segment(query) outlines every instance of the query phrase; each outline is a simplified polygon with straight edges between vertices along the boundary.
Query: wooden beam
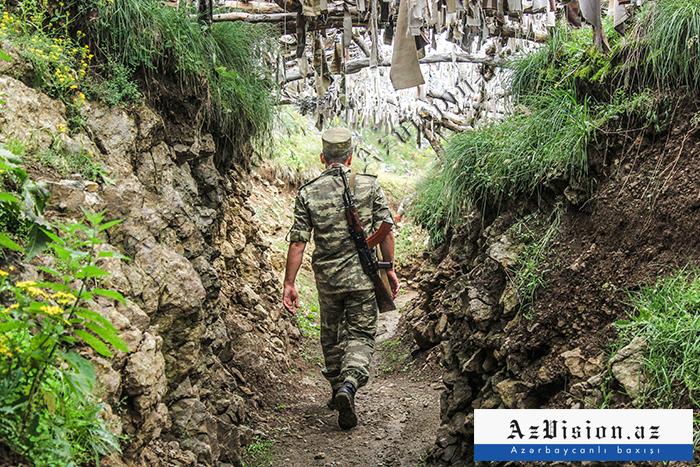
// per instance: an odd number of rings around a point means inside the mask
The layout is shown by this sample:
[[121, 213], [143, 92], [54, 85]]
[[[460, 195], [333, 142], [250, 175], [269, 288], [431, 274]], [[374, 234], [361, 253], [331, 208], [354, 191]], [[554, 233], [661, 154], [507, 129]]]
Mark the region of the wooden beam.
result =
[[271, 2], [255, 1], [246, 2], [240, 1], [233, 2], [226, 2], [225, 7], [230, 8], [235, 11], [245, 11], [253, 13], [285, 13], [284, 9], [276, 3]]
[[283, 13], [259, 14], [244, 12], [233, 12], [229, 13], [219, 14], [213, 16], [213, 22], [238, 21], [242, 21], [250, 23], [275, 23], [284, 22], [285, 20], [295, 22], [297, 14], [295, 13]]

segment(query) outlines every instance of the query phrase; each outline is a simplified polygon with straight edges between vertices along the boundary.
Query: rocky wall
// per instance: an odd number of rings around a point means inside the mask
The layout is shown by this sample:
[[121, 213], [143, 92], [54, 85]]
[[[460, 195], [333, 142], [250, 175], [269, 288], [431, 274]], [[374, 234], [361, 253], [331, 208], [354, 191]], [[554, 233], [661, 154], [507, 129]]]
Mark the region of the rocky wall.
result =
[[[224, 147], [215, 135], [204, 133], [176, 140], [159, 114], [145, 106], [124, 110], [89, 101], [81, 111], [85, 118], [84, 131], [68, 136], [65, 106], [21, 82], [32, 73], [19, 67], [20, 59], [7, 72], [20, 79], [0, 75], [0, 92], [6, 102], [0, 122], [0, 142], [24, 141], [29, 155], [48, 148], [65, 155], [90, 154], [101, 164], [107, 176], [95, 183], [75, 174], [64, 176], [28, 157], [29, 173], [45, 182], [51, 193], [47, 217], [53, 220], [81, 220], [81, 208], [106, 212], [107, 220], [123, 219], [122, 223], [109, 229], [103, 249], [124, 253], [130, 261], [105, 258], [101, 266], [110, 272], [105, 284], [126, 296], [128, 305], [102, 298], [96, 305], [100, 313], [111, 319], [128, 346], [129, 353], [120, 353], [111, 361], [92, 355], [101, 383], [101, 395], [109, 415], [120, 419], [123, 433], [127, 435], [124, 454], [105, 461], [105, 465], [200, 466], [231, 464], [240, 467], [240, 446], [250, 442], [252, 432], [244, 427], [250, 408], [258, 402], [260, 389], [277, 383], [281, 374], [288, 373], [300, 333], [280, 308], [281, 284], [271, 271], [270, 246], [263, 238], [254, 211], [249, 203], [248, 166], [240, 148]], [[213, 161], [228, 160], [226, 173], [221, 173]], [[28, 264], [25, 275], [41, 278], [40, 272]], [[50, 256], [40, 255], [32, 264], [52, 262]]]
[[[554, 323], [548, 323], [539, 316], [527, 316], [521, 305], [520, 295], [512, 280], [514, 267], [523, 246], [511, 229], [517, 220], [533, 214], [545, 223], [554, 204], [569, 202], [562, 194], [550, 204], [522, 203], [507, 207], [499, 217], [484, 218], [478, 209], [469, 214], [447, 243], [433, 252], [433, 264], [424, 269], [420, 279], [421, 295], [410, 305], [406, 319], [418, 347], [423, 350], [440, 346], [445, 389], [441, 395], [441, 425], [437, 431], [435, 444], [427, 457], [428, 465], [473, 466], [474, 409], [575, 408], [599, 408], [603, 401], [602, 387], [608, 373], [612, 374], [621, 391], [633, 396], [644, 383], [640, 355], [645, 343], [636, 341], [609, 360], [601, 350], [607, 342], [587, 345], [595, 339], [587, 336], [583, 321], [569, 320], [563, 312], [556, 321], [558, 303], [541, 305], [553, 310]], [[575, 212], [578, 208], [569, 204], [568, 209]], [[577, 337], [568, 339], [563, 336], [568, 333]], [[575, 262], [567, 267], [576, 268], [580, 263]]]

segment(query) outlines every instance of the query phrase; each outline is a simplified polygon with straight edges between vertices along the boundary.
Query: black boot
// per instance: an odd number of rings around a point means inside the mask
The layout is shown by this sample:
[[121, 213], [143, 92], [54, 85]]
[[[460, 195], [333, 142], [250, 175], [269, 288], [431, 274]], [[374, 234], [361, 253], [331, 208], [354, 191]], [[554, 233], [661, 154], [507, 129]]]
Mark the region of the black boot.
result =
[[339, 412], [338, 423], [341, 429], [345, 430], [349, 430], [357, 425], [357, 416], [355, 411], [354, 398], [356, 391], [354, 384], [347, 380], [337, 392], [335, 399]]
[[332, 391], [332, 395], [327, 402], [327, 408], [331, 410], [337, 410], [337, 404], [335, 398], [337, 394], [338, 390], [339, 389], [333, 389]]

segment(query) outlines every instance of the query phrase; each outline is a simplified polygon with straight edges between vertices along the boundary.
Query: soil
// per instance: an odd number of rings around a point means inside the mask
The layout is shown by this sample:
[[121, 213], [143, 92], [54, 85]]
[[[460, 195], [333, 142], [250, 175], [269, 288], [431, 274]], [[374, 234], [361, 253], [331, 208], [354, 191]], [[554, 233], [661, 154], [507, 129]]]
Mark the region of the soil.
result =
[[[437, 363], [439, 356], [436, 350], [425, 353], [414, 360], [410, 355], [410, 345], [404, 344], [401, 334], [402, 328], [397, 326], [399, 312], [380, 314], [379, 335], [369, 383], [358, 392], [355, 400], [359, 421], [357, 428], [346, 431], [339, 429], [337, 422], [337, 413], [325, 407], [331, 391], [318, 366], [308, 364], [289, 380], [289, 385], [275, 402], [275, 406], [258, 413], [258, 418], [251, 426], [265, 434], [266, 438], [274, 441], [271, 452], [272, 465], [282, 465], [286, 467], [333, 466], [343, 467], [362, 466], [386, 466], [405, 467], [422, 465], [422, 458], [433, 443], [439, 423], [439, 399], [443, 386]], [[396, 304], [400, 307], [417, 295], [415, 291], [408, 291], [399, 297]], [[319, 346], [317, 341], [306, 344]]]
[[[564, 387], [566, 375], [559, 356], [561, 352], [579, 347], [587, 358], [604, 356], [617, 335], [614, 321], [628, 318], [630, 293], [700, 259], [700, 174], [697, 170], [700, 159], [700, 128], [691, 126], [689, 122], [698, 109], [694, 104], [685, 105], [674, 112], [664, 128], [629, 135], [625, 132], [609, 135], [606, 144], [592, 160], [591, 177], [602, 181], [593, 194], [580, 208], [569, 208], [563, 224], [564, 230], [549, 259], [550, 270], [543, 275], [546, 283], [535, 302], [532, 321], [522, 323], [513, 338], [531, 359], [523, 364], [521, 379], [535, 382], [543, 366], [555, 377], [542, 395], [548, 407], [568, 407], [571, 401], [563, 391], [548, 399]], [[628, 406], [631, 401], [625, 396], [612, 401], [612, 405]]]

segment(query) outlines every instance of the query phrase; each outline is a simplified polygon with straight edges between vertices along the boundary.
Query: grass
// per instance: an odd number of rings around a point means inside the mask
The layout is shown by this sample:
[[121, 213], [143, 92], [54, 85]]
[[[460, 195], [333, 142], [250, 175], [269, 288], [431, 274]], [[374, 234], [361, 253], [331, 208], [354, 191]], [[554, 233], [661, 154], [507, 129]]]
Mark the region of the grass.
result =
[[318, 297], [313, 280], [300, 274], [297, 279], [297, 288], [299, 295], [299, 300], [300, 306], [297, 311], [297, 318], [304, 336], [318, 340], [320, 337], [320, 317]]
[[576, 182], [587, 174], [587, 146], [593, 135], [592, 119], [586, 102], [579, 103], [575, 95], [565, 90], [551, 90], [526, 99], [527, 106], [521, 106], [515, 114], [499, 122], [489, 124], [472, 132], [466, 132], [454, 137], [446, 147], [442, 158], [437, 160], [433, 169], [417, 188], [419, 195], [412, 205], [412, 214], [429, 232], [433, 242], [441, 242], [450, 226], [462, 224], [462, 214], [477, 206], [483, 209], [490, 207], [498, 208], [504, 199], [520, 195], [529, 196], [542, 188], [545, 183], [554, 179]]
[[644, 287], [630, 297], [634, 311], [630, 319], [616, 322], [620, 330], [620, 346], [626, 345], [639, 335], [647, 341], [643, 364], [645, 373], [649, 382], [641, 400], [646, 406], [671, 408], [676, 406], [687, 397], [697, 406], [699, 402], [698, 393], [700, 389], [700, 342], [697, 338], [700, 332], [700, 270], [692, 265], [659, 280], [656, 284]]
[[395, 237], [395, 266], [399, 269], [407, 267], [420, 262], [423, 252], [427, 246], [429, 240], [427, 232], [418, 225], [411, 222], [403, 223]]
[[409, 355], [406, 351], [405, 346], [402, 342], [402, 338], [400, 336], [390, 340], [379, 343], [379, 350], [383, 357], [384, 361], [379, 365], [379, 370], [383, 372], [390, 372], [396, 370], [406, 372], [413, 363], [413, 361], [409, 359]]
[[552, 212], [549, 218], [542, 222], [532, 215], [525, 218], [512, 227], [510, 231], [514, 236], [517, 243], [524, 245], [516, 260], [516, 264], [512, 271], [511, 281], [516, 285], [520, 298], [520, 311], [526, 310], [524, 316], [529, 319], [533, 318], [528, 312], [540, 289], [546, 285], [544, 276], [548, 270], [549, 265], [546, 261], [552, 245], [561, 232], [561, 223], [564, 212], [563, 208], [559, 207]]
[[680, 87], [686, 87], [693, 91], [700, 90], [700, 0], [663, 0], [647, 4], [642, 10], [631, 37], [626, 65], [628, 69], [627, 77], [629, 82], [637, 82], [639, 87], [653, 87], [660, 90], [672, 91]]
[[269, 72], [271, 43], [268, 28], [239, 23], [216, 23], [210, 29], [191, 19], [189, 8], [174, 9], [163, 5], [159, 0], [122, 0], [118, 2], [106, 2], [100, 5], [98, 19], [90, 23], [91, 36], [96, 48], [105, 53], [125, 69], [136, 69], [149, 79], [165, 74], [174, 76], [180, 87], [200, 99], [204, 121], [217, 127], [234, 142], [246, 139], [250, 136], [261, 136], [268, 133], [273, 112], [272, 88], [273, 82]]

